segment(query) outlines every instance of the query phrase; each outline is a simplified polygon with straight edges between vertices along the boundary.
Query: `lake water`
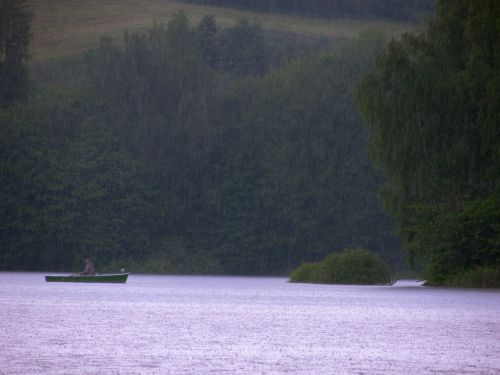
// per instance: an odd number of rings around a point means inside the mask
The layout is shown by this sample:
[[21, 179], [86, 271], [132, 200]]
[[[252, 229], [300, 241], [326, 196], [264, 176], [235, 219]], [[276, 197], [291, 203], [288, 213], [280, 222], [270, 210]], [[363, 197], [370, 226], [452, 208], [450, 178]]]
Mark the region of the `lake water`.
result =
[[45, 283], [42, 273], [0, 273], [0, 374], [427, 374], [443, 373], [456, 374], [500, 374], [500, 291], [488, 291], [423, 288], [412, 282], [402, 282], [390, 287], [343, 286], [291, 284], [282, 278], [152, 276], [131, 275], [126, 285]]

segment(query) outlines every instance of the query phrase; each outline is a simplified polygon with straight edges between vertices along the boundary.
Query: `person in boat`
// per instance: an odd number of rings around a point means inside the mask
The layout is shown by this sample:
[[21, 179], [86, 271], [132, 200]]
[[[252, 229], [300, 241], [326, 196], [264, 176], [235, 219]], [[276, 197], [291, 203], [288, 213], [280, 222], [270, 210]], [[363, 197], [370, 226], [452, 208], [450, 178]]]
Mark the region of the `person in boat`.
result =
[[85, 267], [83, 271], [83, 272], [80, 273], [80, 275], [95, 275], [95, 268], [91, 260], [87, 258], [86, 260], [85, 258]]

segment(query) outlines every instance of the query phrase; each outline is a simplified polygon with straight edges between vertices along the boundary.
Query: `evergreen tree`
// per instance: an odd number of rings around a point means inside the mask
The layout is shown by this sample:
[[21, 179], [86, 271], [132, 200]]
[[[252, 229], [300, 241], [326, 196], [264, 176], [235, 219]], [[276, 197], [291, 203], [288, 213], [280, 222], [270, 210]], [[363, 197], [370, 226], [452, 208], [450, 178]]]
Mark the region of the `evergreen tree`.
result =
[[207, 15], [202, 18], [197, 28], [198, 37], [201, 55], [204, 63], [211, 67], [215, 67], [217, 59], [217, 26], [213, 15]]

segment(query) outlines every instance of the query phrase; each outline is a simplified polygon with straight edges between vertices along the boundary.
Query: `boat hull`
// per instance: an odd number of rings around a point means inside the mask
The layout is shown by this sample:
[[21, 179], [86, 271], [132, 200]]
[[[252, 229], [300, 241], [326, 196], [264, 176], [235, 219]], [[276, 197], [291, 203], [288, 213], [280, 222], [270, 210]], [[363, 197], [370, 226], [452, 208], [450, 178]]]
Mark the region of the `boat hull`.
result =
[[46, 282], [67, 282], [90, 283], [126, 283], [128, 277], [128, 273], [122, 273], [120, 274], [92, 275], [81, 275], [59, 276], [45, 276]]

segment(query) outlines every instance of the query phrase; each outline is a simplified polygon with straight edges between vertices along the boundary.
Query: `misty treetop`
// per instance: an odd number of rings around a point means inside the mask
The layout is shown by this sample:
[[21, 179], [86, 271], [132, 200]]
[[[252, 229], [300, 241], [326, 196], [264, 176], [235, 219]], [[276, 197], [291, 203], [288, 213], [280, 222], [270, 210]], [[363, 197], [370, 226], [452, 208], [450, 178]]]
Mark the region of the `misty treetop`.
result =
[[67, 61], [64, 81], [53, 79], [40, 85], [27, 102], [1, 111], [1, 237], [0, 265], [1, 269], [66, 270], [77, 267], [85, 256], [93, 257], [101, 270], [129, 266], [132, 270], [248, 274], [283, 274], [301, 262], [322, 259], [332, 247], [362, 246], [379, 253], [394, 266], [401, 263], [398, 241], [392, 230], [393, 224], [378, 202], [377, 190], [383, 179], [373, 166], [366, 150], [367, 135], [352, 99], [356, 79], [371, 68], [376, 54], [383, 48], [382, 35], [364, 35], [348, 46], [325, 52], [324, 44], [289, 37], [283, 41], [293, 48], [276, 56], [276, 39], [253, 22], [245, 21], [223, 31], [209, 15], [194, 28], [180, 12], [167, 25], [155, 24], [145, 32], [126, 33], [121, 45], [105, 39], [85, 56], [83, 63]]

